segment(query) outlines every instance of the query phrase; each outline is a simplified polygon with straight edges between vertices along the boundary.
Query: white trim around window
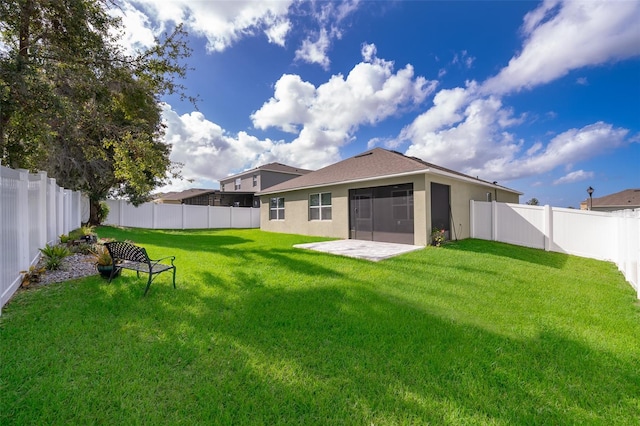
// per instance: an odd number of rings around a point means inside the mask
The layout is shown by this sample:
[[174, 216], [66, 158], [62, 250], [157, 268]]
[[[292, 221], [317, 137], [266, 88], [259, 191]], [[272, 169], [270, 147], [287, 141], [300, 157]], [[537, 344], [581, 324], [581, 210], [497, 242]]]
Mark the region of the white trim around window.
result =
[[328, 193], [318, 193], [310, 194], [309, 199], [309, 220], [332, 220], [332, 204], [331, 193], [327, 192]]
[[274, 197], [270, 199], [269, 212], [269, 220], [285, 220], [285, 201], [284, 197]]

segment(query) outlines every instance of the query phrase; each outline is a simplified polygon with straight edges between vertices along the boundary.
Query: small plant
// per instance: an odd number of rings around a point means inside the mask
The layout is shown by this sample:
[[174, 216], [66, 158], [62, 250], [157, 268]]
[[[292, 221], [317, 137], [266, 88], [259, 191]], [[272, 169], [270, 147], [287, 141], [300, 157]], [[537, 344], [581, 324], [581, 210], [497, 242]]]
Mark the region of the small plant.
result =
[[24, 274], [21, 285], [26, 288], [30, 285], [36, 283], [40, 281], [41, 274], [45, 272], [45, 268], [42, 268], [35, 265], [31, 265], [27, 271], [20, 271]]
[[95, 235], [95, 226], [89, 225], [83, 225], [82, 227], [81, 225], [80, 231], [83, 236], [91, 236]]
[[93, 254], [97, 265], [102, 266], [108, 266], [112, 265], [112, 259], [107, 249], [104, 245], [97, 244], [94, 248]]
[[97, 212], [96, 213], [96, 217], [99, 224], [102, 224], [109, 214], [109, 210], [110, 210], [108, 205], [105, 201], [101, 201], [98, 206]]
[[92, 254], [93, 250], [93, 246], [91, 244], [82, 242], [84, 243], [82, 243], [76, 244], [69, 247], [69, 250], [73, 253], [78, 253], [86, 255], [91, 254]]
[[65, 244], [72, 240], [71, 239], [69, 236], [70, 235], [63, 234], [59, 236], [59, 238], [61, 243], [64, 244]]
[[45, 258], [57, 257], [62, 258], [72, 255], [70, 251], [67, 247], [60, 245], [51, 245], [47, 244], [44, 248], [40, 249], [40, 251]]
[[69, 256], [73, 253], [65, 246], [61, 245], [56, 245], [52, 246], [48, 244], [43, 248], [39, 250], [45, 258], [45, 268], [48, 270], [57, 270], [62, 266], [62, 262], [64, 258]]
[[432, 244], [437, 247], [441, 246], [441, 245], [445, 240], [445, 230], [443, 229], [439, 229], [434, 227], [432, 231], [431, 238], [432, 236]]

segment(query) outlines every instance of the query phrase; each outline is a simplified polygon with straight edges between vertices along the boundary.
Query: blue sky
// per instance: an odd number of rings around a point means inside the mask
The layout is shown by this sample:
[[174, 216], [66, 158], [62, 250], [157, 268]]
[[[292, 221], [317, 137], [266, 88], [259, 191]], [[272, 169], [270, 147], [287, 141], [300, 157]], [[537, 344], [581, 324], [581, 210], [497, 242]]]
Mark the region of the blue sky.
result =
[[173, 145], [171, 159], [184, 164], [182, 174], [193, 181], [176, 181], [161, 190], [177, 190], [192, 187], [217, 188], [219, 178], [274, 161], [314, 170], [375, 147], [387, 148], [490, 181], [495, 181], [524, 193], [521, 203], [535, 197], [543, 204], [578, 207], [589, 185], [595, 188], [594, 197], [640, 186], [640, 1], [525, 2], [453, 1], [348, 1], [342, 2], [254, 1], [124, 0], [116, 14], [122, 15], [127, 29], [122, 42], [130, 49], [147, 46], [155, 35], [184, 22], [193, 53], [188, 62], [187, 93], [201, 98], [196, 107], [175, 97], [165, 97], [166, 140]]

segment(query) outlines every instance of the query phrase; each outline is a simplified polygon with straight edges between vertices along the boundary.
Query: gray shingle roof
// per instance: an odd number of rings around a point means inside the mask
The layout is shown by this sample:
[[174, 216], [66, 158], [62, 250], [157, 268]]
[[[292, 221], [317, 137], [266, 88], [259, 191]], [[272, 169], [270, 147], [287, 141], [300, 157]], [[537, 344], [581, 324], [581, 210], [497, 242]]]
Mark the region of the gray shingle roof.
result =
[[259, 170], [266, 171], [270, 171], [282, 173], [287, 173], [297, 175], [303, 175], [311, 172], [311, 170], [304, 169], [302, 168], [298, 168], [275, 162], [273, 162], [248, 170], [242, 172], [237, 174], [228, 176], [224, 178], [220, 179], [221, 182], [233, 179], [253, 173]]
[[[628, 189], [601, 197], [594, 197], [592, 201], [592, 207], [611, 207], [632, 208], [636, 208], [640, 206], [640, 188], [636, 188], [634, 189]], [[584, 201], [588, 203], [588, 200]]]
[[[315, 171], [271, 187], [261, 193], [264, 194], [289, 191], [302, 188], [323, 186], [333, 184], [349, 182], [407, 174], [411, 174], [430, 171], [438, 171], [454, 175], [464, 179], [471, 179], [476, 182], [489, 185], [493, 184], [452, 170], [429, 163], [415, 157], [406, 156], [398, 152], [379, 148], [375, 148], [371, 150]], [[503, 188], [515, 192], [507, 188]]]
[[178, 192], [171, 192], [164, 194], [157, 194], [160, 196], [155, 199], [157, 200], [170, 201], [179, 201], [200, 195], [217, 192], [216, 190], [210, 189], [199, 189], [193, 188]]

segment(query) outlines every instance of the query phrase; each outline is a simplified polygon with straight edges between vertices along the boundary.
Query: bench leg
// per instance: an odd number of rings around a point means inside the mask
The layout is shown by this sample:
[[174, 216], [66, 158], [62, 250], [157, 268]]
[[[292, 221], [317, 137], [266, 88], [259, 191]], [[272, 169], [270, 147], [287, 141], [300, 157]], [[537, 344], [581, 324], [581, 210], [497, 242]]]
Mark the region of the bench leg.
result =
[[150, 287], [152, 280], [153, 274], [149, 273], [149, 277], [148, 281], [144, 294], [145, 297]]
[[173, 270], [173, 284], [175, 290], [176, 288], [175, 279], [176, 273], [176, 269], [174, 265]]

